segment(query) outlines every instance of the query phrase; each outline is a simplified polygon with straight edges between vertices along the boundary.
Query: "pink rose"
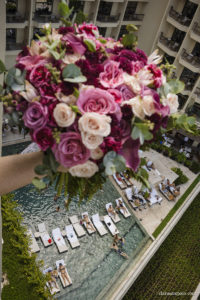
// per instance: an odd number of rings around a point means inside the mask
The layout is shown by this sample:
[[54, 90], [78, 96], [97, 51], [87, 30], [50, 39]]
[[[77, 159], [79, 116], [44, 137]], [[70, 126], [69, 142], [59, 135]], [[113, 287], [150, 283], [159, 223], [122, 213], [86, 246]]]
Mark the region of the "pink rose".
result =
[[52, 130], [50, 128], [46, 127], [40, 129], [38, 129], [35, 131], [34, 131], [32, 136], [34, 141], [36, 142], [43, 151], [45, 151], [50, 147], [52, 147], [55, 141], [52, 135]]
[[104, 72], [101, 72], [99, 75], [100, 82], [102, 85], [103, 86], [107, 88], [114, 88], [118, 86], [123, 83], [123, 70], [119, 68], [120, 63], [113, 61], [108, 61], [104, 66]]
[[77, 31], [79, 34], [83, 34], [85, 36], [83, 37], [89, 38], [97, 36], [99, 36], [99, 34], [98, 27], [93, 24], [86, 24], [84, 21], [84, 23], [78, 26]]
[[86, 148], [82, 142], [81, 136], [79, 133], [73, 132], [68, 132], [66, 133], [62, 133], [60, 136], [60, 142], [59, 144], [55, 144], [53, 148], [52, 149], [54, 153], [56, 159], [59, 163], [65, 167], [69, 168], [76, 165], [85, 163], [89, 158], [90, 156], [90, 151]]
[[35, 129], [41, 128], [45, 126], [48, 120], [48, 110], [46, 106], [42, 106], [42, 104], [38, 102], [34, 102], [30, 103], [23, 117], [24, 123], [28, 128]]
[[117, 104], [116, 104], [113, 96], [108, 92], [104, 90], [97, 88], [89, 88], [87, 89], [83, 89], [80, 93], [79, 97], [77, 101], [77, 105], [79, 109], [82, 113], [91, 112], [95, 112], [101, 114], [115, 113], [117, 110]]

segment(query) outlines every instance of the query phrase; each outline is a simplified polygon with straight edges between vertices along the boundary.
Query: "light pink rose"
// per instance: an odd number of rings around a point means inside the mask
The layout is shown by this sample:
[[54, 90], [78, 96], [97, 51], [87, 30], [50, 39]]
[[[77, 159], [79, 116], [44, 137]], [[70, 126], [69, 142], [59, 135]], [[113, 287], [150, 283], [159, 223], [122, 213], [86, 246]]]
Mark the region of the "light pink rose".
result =
[[93, 176], [97, 171], [98, 173], [98, 166], [93, 162], [88, 160], [88, 161], [82, 164], [77, 165], [70, 168], [69, 167], [69, 172], [72, 176], [81, 177], [81, 178], [84, 177], [88, 178]]
[[76, 116], [76, 115], [68, 105], [64, 103], [60, 103], [58, 104], [57, 104], [53, 112], [53, 115], [55, 120], [58, 125], [58, 126], [63, 127], [67, 127], [73, 124], [75, 120]]
[[115, 113], [117, 110], [117, 105], [113, 96], [108, 92], [104, 90], [97, 88], [88, 88], [86, 89], [81, 89], [79, 97], [77, 101], [77, 105], [79, 109], [82, 113], [91, 112], [95, 112], [101, 114]]
[[102, 158], [103, 156], [103, 152], [100, 147], [95, 148], [97, 149], [93, 149], [92, 148], [90, 157], [94, 160], [98, 160]]
[[131, 106], [133, 114], [141, 119], [144, 119], [145, 117], [145, 116], [142, 104], [142, 100], [140, 96], [137, 96], [127, 101], [122, 102], [122, 106], [126, 104]]
[[147, 95], [143, 97], [142, 100], [142, 104], [143, 110], [145, 114], [145, 115], [150, 116], [156, 112], [155, 105], [154, 106], [155, 101], [153, 97], [154, 96], [148, 95]]
[[85, 146], [89, 149], [96, 149], [103, 141], [103, 137], [101, 136], [90, 134], [85, 132], [81, 132], [82, 141]]
[[170, 113], [173, 114], [171, 113], [176, 113], [178, 109], [179, 104], [178, 100], [178, 96], [175, 94], [169, 93], [168, 95], [167, 93], [167, 98], [163, 99], [162, 98], [162, 102], [166, 107], [166, 105], [170, 107]]
[[92, 113], [86, 113], [80, 118], [78, 122], [79, 126], [79, 130], [82, 132], [85, 132], [90, 134], [104, 137], [109, 135], [111, 130], [111, 125], [110, 127], [111, 119], [109, 116], [101, 115], [100, 114], [91, 112]]
[[104, 72], [101, 72], [99, 76], [100, 82], [102, 85], [103, 86], [107, 88], [114, 88], [122, 84], [123, 82], [123, 70], [119, 68], [120, 63], [118, 62], [112, 61], [108, 61], [104, 66]]

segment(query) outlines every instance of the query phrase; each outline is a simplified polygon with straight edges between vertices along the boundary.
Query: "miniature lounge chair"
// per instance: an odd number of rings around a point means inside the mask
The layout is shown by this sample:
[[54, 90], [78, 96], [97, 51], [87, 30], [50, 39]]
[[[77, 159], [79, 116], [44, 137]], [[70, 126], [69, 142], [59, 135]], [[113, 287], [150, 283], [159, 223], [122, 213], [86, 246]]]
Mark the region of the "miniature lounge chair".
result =
[[94, 230], [90, 229], [92, 228], [87, 228], [86, 223], [87, 222], [83, 221], [83, 216], [86, 215], [88, 216], [88, 220], [92, 225], [92, 223], [89, 217], [87, 212], [83, 212], [85, 213], [82, 213], [82, 220], [85, 227], [88, 233], [91, 234], [95, 232], [96, 231], [94, 227]]
[[118, 214], [116, 213], [115, 217], [112, 213], [108, 212], [108, 209], [110, 205], [113, 207], [112, 203], [107, 203], [106, 205], [106, 209], [108, 213], [108, 214], [115, 224], [116, 223], [120, 221], [120, 218]]
[[[56, 293], [60, 292], [60, 288], [58, 288], [54, 285], [55, 286], [50, 287], [49, 283], [47, 281], [46, 286], [49, 288], [51, 295], [57, 294]], [[48, 272], [54, 270], [50, 267], [48, 268], [44, 270], [43, 269], [43, 274], [47, 274]], [[53, 283], [52, 284], [53, 286]]]
[[126, 210], [125, 211], [121, 208], [119, 208], [119, 210], [125, 218], [126, 218], [130, 216], [131, 216], [130, 212], [128, 211], [121, 197], [115, 200], [118, 207], [120, 207], [119, 201], [120, 199], [124, 208], [125, 206]]
[[163, 199], [161, 199], [163, 198], [159, 196], [155, 188], [153, 188], [148, 199], [149, 203], [150, 206], [154, 204], [158, 203], [160, 204]]
[[56, 261], [56, 265], [58, 273], [58, 275], [64, 288], [71, 285], [72, 283], [72, 281], [69, 275], [66, 267], [65, 266], [65, 270], [70, 280], [70, 284], [66, 279], [67, 282], [66, 285], [63, 279], [60, 271], [59, 270], [59, 264], [62, 263], [62, 265], [66, 266], [63, 259], [60, 260]]
[[[140, 209], [141, 205], [142, 205], [141, 202], [140, 203], [140, 205], [136, 205], [135, 203], [136, 199], [131, 198], [133, 197], [133, 193], [132, 188], [127, 188], [125, 191], [127, 199], [134, 210]], [[138, 197], [136, 196], [135, 196], [136, 198]], [[138, 200], [140, 201], [140, 199]]]
[[93, 223], [100, 235], [102, 236], [108, 233], [103, 224], [100, 220], [99, 215], [98, 213], [94, 215], [93, 214], [92, 219]]
[[44, 247], [47, 247], [53, 244], [53, 242], [46, 229], [45, 224], [46, 223], [40, 223], [39, 225], [38, 223], [38, 228], [40, 233], [40, 237], [44, 245]]
[[116, 174], [114, 174], [113, 177], [115, 181], [121, 189], [125, 189], [126, 187], [126, 185], [120, 176], [119, 174], [118, 177], [119, 175], [118, 179]]
[[113, 223], [111, 218], [107, 215], [105, 216], [104, 217], [104, 221], [107, 227], [113, 236], [116, 234], [120, 233], [119, 232], [117, 228], [114, 223]]
[[77, 237], [72, 225], [69, 225], [65, 227], [66, 235], [69, 242], [72, 248], [75, 248], [80, 246], [80, 244]]
[[121, 174], [120, 172], [120, 176], [124, 182], [125, 182], [128, 187], [131, 187], [133, 184], [132, 183], [129, 179], [128, 175], [126, 174], [124, 173], [126, 172], [122, 172]]
[[68, 250], [68, 247], [67, 247], [63, 237], [61, 233], [60, 228], [57, 228], [52, 230], [52, 235], [55, 243], [56, 243], [59, 253], [62, 253]]
[[161, 183], [157, 186], [159, 186], [159, 189], [162, 194], [170, 201], [176, 200], [175, 199], [175, 198], [167, 189], [166, 187], [163, 191]]
[[69, 219], [73, 226], [75, 230], [78, 237], [81, 237], [85, 235], [86, 233], [82, 226], [81, 226], [77, 216], [75, 215], [70, 217], [69, 218]]
[[31, 230], [32, 229], [28, 229], [27, 231], [27, 235], [30, 236], [31, 240], [30, 248], [32, 253], [35, 253], [40, 251], [40, 249], [34, 236]]

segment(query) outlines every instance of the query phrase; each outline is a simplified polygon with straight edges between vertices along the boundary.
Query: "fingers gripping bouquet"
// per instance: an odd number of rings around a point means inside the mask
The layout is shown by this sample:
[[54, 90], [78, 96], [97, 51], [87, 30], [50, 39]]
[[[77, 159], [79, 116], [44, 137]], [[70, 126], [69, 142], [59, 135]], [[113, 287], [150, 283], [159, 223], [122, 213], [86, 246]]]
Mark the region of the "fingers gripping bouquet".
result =
[[[51, 182], [56, 181], [56, 186], [59, 195], [64, 187], [66, 194], [72, 195], [78, 192], [80, 197], [90, 195], [100, 188], [104, 178], [104, 174], [109, 175], [127, 168], [136, 174], [139, 169], [140, 160], [138, 152], [143, 143], [152, 141], [160, 127], [165, 128], [170, 115], [176, 113], [178, 106], [178, 98], [176, 94], [183, 88], [182, 84], [176, 80], [169, 80], [158, 65], [161, 61], [161, 57], [155, 52], [148, 57], [144, 52], [136, 47], [135, 26], [128, 26], [128, 34], [118, 41], [100, 36], [97, 27], [92, 24], [83, 23], [82, 25], [69, 26], [52, 29], [50, 25], [45, 27], [45, 36], [36, 41], [32, 41], [31, 46], [24, 48], [17, 58], [17, 65], [9, 71], [6, 77], [6, 87], [8, 96], [4, 96], [4, 100], [10, 98], [15, 111], [8, 106], [4, 108], [13, 114], [19, 125], [25, 128], [30, 134], [32, 139], [45, 154], [43, 164], [35, 168], [36, 174], [46, 174]], [[45, 184], [35, 177], [34, 182], [38, 188], [44, 188]]]

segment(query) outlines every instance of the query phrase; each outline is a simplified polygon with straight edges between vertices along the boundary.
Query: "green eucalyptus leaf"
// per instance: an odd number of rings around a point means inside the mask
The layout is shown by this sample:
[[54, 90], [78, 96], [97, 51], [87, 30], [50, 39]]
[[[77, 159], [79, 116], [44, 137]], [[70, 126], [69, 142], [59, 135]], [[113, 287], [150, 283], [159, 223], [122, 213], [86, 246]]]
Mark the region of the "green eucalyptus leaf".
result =
[[32, 180], [32, 184], [38, 189], [41, 190], [45, 188], [46, 188], [46, 184], [41, 180], [43, 179], [38, 179], [40, 178], [36, 177]]
[[131, 135], [131, 137], [135, 140], [139, 138], [141, 144], [143, 144], [145, 140], [151, 140], [153, 138], [153, 134], [149, 131], [149, 125], [144, 123], [135, 123]]
[[170, 87], [170, 93], [177, 94], [184, 90], [185, 84], [181, 81], [177, 79], [173, 79], [167, 82], [167, 83]]
[[87, 80], [87, 78], [85, 76], [81, 75], [82, 76], [78, 76], [74, 78], [64, 78], [64, 81], [74, 83], [80, 83], [88, 81]]
[[80, 68], [74, 64], [69, 64], [63, 69], [62, 74], [63, 78], [67, 78], [67, 79], [71, 78], [75, 78], [83, 75], [82, 74], [82, 73]]
[[48, 170], [45, 165], [40, 165], [36, 166], [34, 170], [37, 175], [44, 175], [48, 173]]

